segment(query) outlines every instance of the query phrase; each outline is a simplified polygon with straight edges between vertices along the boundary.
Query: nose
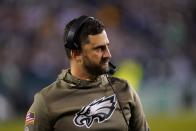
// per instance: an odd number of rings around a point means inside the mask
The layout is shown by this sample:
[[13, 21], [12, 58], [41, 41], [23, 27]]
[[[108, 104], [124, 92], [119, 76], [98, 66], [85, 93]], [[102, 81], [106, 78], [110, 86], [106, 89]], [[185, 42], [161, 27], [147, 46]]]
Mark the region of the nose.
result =
[[103, 57], [111, 59], [110, 58], [112, 57], [108, 46], [106, 46], [106, 48], [104, 52]]

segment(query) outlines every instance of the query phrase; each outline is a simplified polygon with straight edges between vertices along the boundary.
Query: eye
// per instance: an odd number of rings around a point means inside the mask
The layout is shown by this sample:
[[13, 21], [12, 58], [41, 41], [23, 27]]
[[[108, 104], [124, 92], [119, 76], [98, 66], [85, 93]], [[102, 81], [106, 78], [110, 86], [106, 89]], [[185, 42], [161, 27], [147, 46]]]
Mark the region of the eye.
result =
[[103, 49], [103, 47], [99, 47], [95, 50], [100, 51], [104, 50]]
[[100, 46], [96, 48], [96, 51], [98, 52], [102, 52], [107, 48], [105, 46]]

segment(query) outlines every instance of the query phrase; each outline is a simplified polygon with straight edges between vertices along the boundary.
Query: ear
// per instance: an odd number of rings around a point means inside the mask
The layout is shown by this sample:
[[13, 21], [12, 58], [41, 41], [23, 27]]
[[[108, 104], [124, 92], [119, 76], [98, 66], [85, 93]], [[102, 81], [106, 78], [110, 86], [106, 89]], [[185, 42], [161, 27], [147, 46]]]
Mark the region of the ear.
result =
[[77, 50], [71, 50], [71, 59], [78, 61], [81, 61], [81, 51]]

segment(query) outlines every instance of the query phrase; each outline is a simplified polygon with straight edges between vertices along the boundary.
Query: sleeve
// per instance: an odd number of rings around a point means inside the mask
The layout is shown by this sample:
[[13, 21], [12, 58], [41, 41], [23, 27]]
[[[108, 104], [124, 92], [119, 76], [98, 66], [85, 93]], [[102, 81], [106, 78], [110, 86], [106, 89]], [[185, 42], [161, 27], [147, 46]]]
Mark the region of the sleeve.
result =
[[133, 131], [149, 131], [149, 127], [147, 122], [145, 116], [142, 106], [140, 99], [138, 95], [134, 89], [132, 89], [132, 93], [134, 102], [130, 107], [131, 107], [131, 117], [129, 121], [129, 127], [130, 129], [128, 130]]
[[24, 130], [27, 131], [49, 131], [51, 130], [51, 126], [49, 121], [48, 110], [47, 106], [46, 105], [42, 95], [39, 93], [37, 93], [34, 97], [34, 101], [27, 113], [26, 116], [25, 121], [25, 125]]

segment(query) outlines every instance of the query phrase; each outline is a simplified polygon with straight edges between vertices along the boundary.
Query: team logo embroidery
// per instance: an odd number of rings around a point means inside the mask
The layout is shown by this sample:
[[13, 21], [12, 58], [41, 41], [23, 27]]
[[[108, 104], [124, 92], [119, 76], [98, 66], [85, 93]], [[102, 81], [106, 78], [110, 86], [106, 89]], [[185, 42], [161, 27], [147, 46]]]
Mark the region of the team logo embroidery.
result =
[[100, 99], [94, 101], [88, 105], [84, 107], [77, 113], [76, 114], [73, 120], [73, 121], [75, 125], [80, 127], [85, 126], [88, 128], [90, 128], [92, 125], [95, 119], [97, 119], [98, 123], [101, 123], [109, 119], [112, 115], [115, 110], [116, 106], [116, 104], [115, 95], [112, 95], [108, 97], [104, 97]]

